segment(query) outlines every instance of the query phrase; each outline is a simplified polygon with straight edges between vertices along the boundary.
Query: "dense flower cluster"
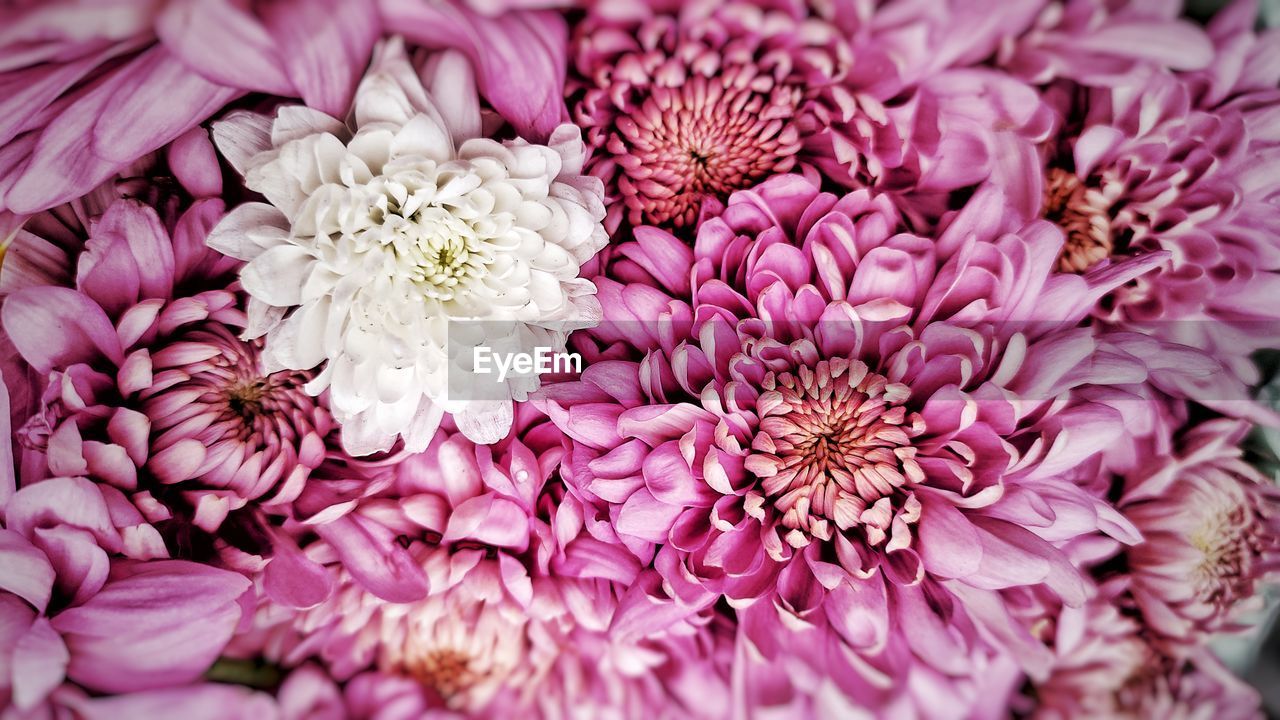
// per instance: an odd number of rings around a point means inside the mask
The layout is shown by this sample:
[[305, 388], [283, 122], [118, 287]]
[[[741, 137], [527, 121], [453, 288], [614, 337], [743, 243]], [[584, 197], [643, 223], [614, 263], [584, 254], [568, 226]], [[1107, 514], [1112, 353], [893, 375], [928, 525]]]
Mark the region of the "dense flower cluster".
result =
[[1099, 0], [980, 2], [361, 0], [16, 3], [0, 16], [0, 288], [0, 717], [688, 719], [789, 717], [1000, 718], [1260, 717], [1260, 698], [1212, 650], [1221, 635], [1254, 632], [1280, 561], [1280, 489], [1248, 439], [1258, 426], [1280, 427], [1280, 412], [1255, 398], [1266, 373], [1257, 351], [1280, 350], [1280, 35], [1258, 29], [1255, 3], [1237, 0], [1204, 20], [1171, 3]]

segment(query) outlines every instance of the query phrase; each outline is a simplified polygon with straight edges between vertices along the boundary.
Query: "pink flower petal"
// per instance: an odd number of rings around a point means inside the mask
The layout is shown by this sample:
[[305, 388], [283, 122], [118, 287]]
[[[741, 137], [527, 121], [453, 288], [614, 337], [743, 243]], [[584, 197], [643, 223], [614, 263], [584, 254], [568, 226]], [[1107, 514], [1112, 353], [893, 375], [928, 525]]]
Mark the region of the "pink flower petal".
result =
[[278, 535], [273, 542], [273, 554], [263, 574], [263, 589], [274, 600], [288, 607], [303, 609], [313, 607], [324, 601], [332, 592], [332, 581], [327, 571], [300, 551], [292, 539]]
[[108, 318], [101, 308], [82, 294], [71, 289], [56, 287], [38, 287], [22, 290], [6, 298], [2, 311], [4, 330], [25, 359], [40, 373], [47, 373], [53, 368], [91, 361], [100, 355], [117, 364], [123, 362], [123, 354], [118, 337]]
[[492, 106], [514, 125], [518, 134], [531, 141], [544, 141], [568, 115], [563, 100], [564, 69], [566, 65], [567, 28], [562, 17], [552, 12], [513, 11], [493, 18], [481, 15], [456, 0], [425, 2], [421, 0], [381, 0], [380, 6], [385, 24], [400, 29], [408, 40], [432, 48], [452, 48], [463, 52], [476, 68], [481, 91]]
[[401, 547], [395, 543], [390, 531], [347, 515], [326, 524], [315, 526], [316, 532], [333, 546], [345, 566], [371, 593], [390, 602], [412, 602], [425, 596], [429, 589], [428, 578], [419, 564]]
[[94, 690], [119, 693], [163, 687], [194, 680], [218, 657], [242, 615], [237, 599], [249, 586], [249, 580], [238, 574], [190, 562], [163, 560], [124, 566], [98, 593], [83, 604], [69, 609], [52, 618], [53, 626], [63, 634], [72, 657], [67, 675], [73, 680]]
[[0, 566], [4, 567], [4, 573], [0, 575], [0, 589], [14, 594], [31, 604], [38, 611], [43, 613], [51, 597], [54, 580], [54, 570], [45, 555], [19, 534], [7, 529], [0, 529]]
[[69, 659], [68, 649], [47, 618], [38, 617], [13, 648], [13, 702], [16, 707], [23, 710], [33, 708], [64, 680]]
[[528, 547], [529, 533], [529, 521], [525, 511], [512, 501], [493, 495], [485, 495], [472, 498], [455, 507], [449, 519], [447, 529], [441, 542], [456, 542], [460, 540], [473, 540], [480, 543], [522, 551]]

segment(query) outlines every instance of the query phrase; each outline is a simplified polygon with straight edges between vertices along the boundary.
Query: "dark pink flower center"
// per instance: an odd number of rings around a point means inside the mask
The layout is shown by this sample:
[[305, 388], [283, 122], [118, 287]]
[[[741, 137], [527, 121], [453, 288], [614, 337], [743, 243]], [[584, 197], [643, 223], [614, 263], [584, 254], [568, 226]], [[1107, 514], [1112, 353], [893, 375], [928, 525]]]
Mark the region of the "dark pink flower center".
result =
[[[151, 354], [155, 372], [150, 386], [137, 394], [138, 408], [150, 419], [152, 459], [177, 443], [195, 440], [207, 450], [198, 468], [186, 468], [181, 476], [202, 478], [205, 483], [219, 488], [234, 487], [250, 499], [260, 496], [302, 463], [311, 468], [318, 464], [331, 423], [327, 412], [303, 389], [310, 375], [296, 371], [264, 372], [258, 344], [240, 340], [225, 325], [211, 323], [191, 329]], [[178, 481], [178, 475], [166, 475], [168, 483]]]
[[[179, 347], [191, 353], [191, 361], [176, 371], [162, 371], [165, 380], [143, 393], [143, 408], [152, 420], [153, 430], [162, 431], [181, 426], [195, 428], [187, 421], [198, 416], [211, 421], [196, 436], [209, 441], [233, 438], [244, 441], [287, 438], [295, 435], [291, 427], [300, 414], [305, 417], [313, 412], [316, 401], [303, 391], [308, 375], [294, 371], [263, 373], [258, 348], [235, 337], [224, 326], [210, 325], [186, 334], [167, 349]], [[175, 398], [186, 401], [175, 405]]]
[[751, 187], [773, 175], [792, 171], [807, 135], [823, 123], [816, 115], [822, 94], [847, 67], [838, 31], [822, 22], [803, 24], [784, 11], [763, 10], [751, 3], [730, 1], [707, 17], [658, 15], [634, 26], [584, 29], [577, 43], [578, 67], [584, 75], [571, 106], [575, 120], [584, 130], [593, 151], [588, 170], [604, 180], [614, 216], [636, 225], [648, 224], [678, 229], [694, 226], [705, 198], [726, 199], [732, 192]]
[[628, 209], [631, 222], [684, 227], [694, 223], [704, 197], [726, 197], [737, 189], [749, 187], [769, 176], [791, 170], [800, 147], [799, 133], [793, 122], [802, 97], [800, 89], [779, 84], [749, 63], [723, 69], [714, 78], [694, 74], [680, 87], [654, 87], [635, 112], [621, 120], [607, 147], [622, 170], [617, 189]]
[[872, 546], [881, 542], [900, 509], [918, 512], [918, 505], [901, 488], [924, 479], [910, 440], [922, 430], [922, 420], [904, 406], [911, 392], [905, 385], [893, 383], [856, 360], [835, 359], [767, 377], [756, 407], [760, 420], [746, 468], [760, 478], [764, 493], [782, 515], [781, 524], [827, 540], [831, 535], [830, 522], [842, 531], [862, 525]]

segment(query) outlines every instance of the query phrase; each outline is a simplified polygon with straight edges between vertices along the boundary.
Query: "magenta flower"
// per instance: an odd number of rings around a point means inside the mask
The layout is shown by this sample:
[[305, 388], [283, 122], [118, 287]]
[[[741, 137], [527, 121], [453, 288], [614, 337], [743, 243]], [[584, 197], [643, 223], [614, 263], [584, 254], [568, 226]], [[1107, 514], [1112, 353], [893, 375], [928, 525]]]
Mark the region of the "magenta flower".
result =
[[[1084, 91], [1088, 100], [1060, 107], [1066, 118], [1084, 118], [1084, 126], [1057, 152], [1050, 151], [1044, 211], [1046, 217], [1060, 225], [1068, 237], [1059, 267], [1065, 272], [1081, 272], [1114, 255], [1155, 247], [1170, 249], [1186, 262], [1231, 262], [1231, 247], [1215, 248], [1205, 225], [1232, 210], [1238, 190], [1233, 177], [1222, 170], [1236, 163], [1245, 146], [1240, 117], [1230, 114], [1218, 116], [1192, 111], [1189, 89], [1170, 76], [1152, 73], [1144, 79], [1147, 90], [1141, 97], [1128, 98], [1128, 88]], [[1132, 299], [1120, 304], [1148, 314], [1173, 309], [1162, 296], [1140, 288], [1131, 291]], [[1170, 291], [1162, 294], [1187, 304], [1201, 298], [1187, 291]], [[1196, 277], [1184, 272], [1185, 278], [1173, 287], [1192, 287]]]
[[1120, 509], [1142, 534], [1145, 541], [1125, 551], [1131, 583], [1129, 590], [1151, 631], [1174, 643], [1197, 643], [1214, 632], [1233, 628], [1233, 620], [1258, 599], [1256, 595], [1261, 579], [1280, 568], [1280, 519], [1277, 515], [1280, 490], [1243, 459], [1240, 443], [1250, 428], [1246, 423], [1222, 419], [1196, 425], [1182, 435], [1178, 455], [1153, 464], [1128, 481]]
[[610, 210], [611, 227], [624, 218], [630, 223], [692, 227], [704, 197], [720, 197], [796, 167], [807, 135], [822, 126], [820, 116], [834, 111], [824, 108], [819, 94], [844, 75], [852, 59], [835, 26], [780, 11], [771, 12], [737, 1], [711, 12], [693, 6], [675, 15], [654, 14], [635, 23], [589, 22], [578, 27], [575, 40], [575, 64], [582, 77], [573, 113], [595, 151], [596, 159], [591, 171], [604, 179], [617, 202]]
[[[1083, 119], [1083, 128], [1049, 156], [1043, 215], [1061, 226], [1068, 237], [1059, 264], [1064, 272], [1081, 272], [1112, 260], [1163, 249], [1170, 253], [1170, 261], [1109, 295], [1093, 313], [1100, 320], [1204, 349], [1222, 360], [1244, 384], [1256, 382], [1256, 371], [1248, 356], [1252, 351], [1275, 343], [1277, 315], [1269, 304], [1257, 301], [1280, 286], [1280, 257], [1265, 236], [1272, 223], [1267, 208], [1274, 184], [1256, 175], [1257, 157], [1270, 152], [1265, 119], [1256, 113], [1240, 112], [1241, 105], [1206, 111], [1194, 109], [1192, 87], [1171, 75], [1147, 75], [1144, 92], [1135, 96], [1126, 88], [1102, 88], [1059, 94], [1066, 117]], [[1206, 391], [1206, 404], [1244, 394], [1227, 387]]]
[[165, 687], [194, 680], [212, 663], [232, 634], [241, 615], [237, 599], [250, 584], [241, 575], [189, 562], [160, 559], [145, 561], [114, 558], [109, 555], [122, 552], [131, 558], [164, 557], [163, 545], [142, 546], [136, 526], [120, 527], [140, 519], [119, 491], [99, 487], [81, 478], [55, 478], [25, 486], [4, 507], [6, 528], [0, 531], [0, 559], [7, 571], [0, 587], [0, 646], [5, 672], [0, 675], [0, 696], [20, 710], [33, 709], [66, 680], [97, 692], [123, 693]]
[[[989, 52], [999, 34], [1017, 26], [1020, 7], [1001, 17], [1011, 26], [984, 27], [967, 36], [959, 33], [928, 56], [920, 55], [919, 35], [934, 35], [950, 18], [912, 11], [853, 17], [853, 11], [831, 9], [829, 17], [797, 4], [732, 2], [650, 3], [644, 9], [603, 6], [592, 11], [576, 33], [573, 45], [577, 81], [570, 86], [571, 110], [595, 151], [590, 171], [604, 179], [611, 202], [608, 224], [657, 225], [677, 230], [692, 229], [704, 198], [724, 198], [776, 174], [796, 170], [816, 179], [819, 172], [844, 185], [872, 183], [894, 189], [950, 190], [983, 180], [1004, 134], [990, 131], [996, 123], [1032, 138], [1046, 131], [1048, 118], [1034, 92], [1009, 78], [990, 72], [942, 73], [949, 63], [973, 62]], [[1003, 145], [1001, 150], [1024, 158], [1031, 144], [1019, 150]], [[975, 95], [991, 99], [988, 105], [966, 101]]]
[[1234, 0], [1210, 19], [1165, 0], [317, 0], [17, 0], [0, 14], [0, 719], [369, 720], [686, 720], [876, 717], [904, 720], [1259, 718], [1260, 697], [1212, 655], [1221, 634], [1246, 632], [1280, 564], [1280, 488], [1245, 442], [1257, 425], [1280, 425], [1258, 351], [1280, 347], [1280, 33], [1259, 22], [1258, 0]]
[[1198, 401], [1230, 414], [1238, 413], [1245, 386], [1259, 380], [1250, 353], [1274, 345], [1279, 336], [1272, 304], [1258, 301], [1280, 287], [1280, 260], [1270, 239], [1276, 230], [1273, 198], [1279, 189], [1272, 173], [1261, 170], [1277, 152], [1265, 108], [1276, 101], [1273, 57], [1276, 38], [1254, 33], [1256, 8], [1249, 2], [1237, 3], [1214, 18], [1208, 32], [1177, 17], [1177, 4], [1112, 4], [1085, 0], [1046, 8], [1036, 28], [1009, 47], [1005, 65], [1036, 83], [1051, 83], [1044, 94], [1059, 114], [1058, 138], [1044, 146], [1046, 166], [1001, 175], [1002, 185], [1044, 193], [1039, 213], [1061, 226], [1068, 237], [1060, 264], [1064, 272], [1080, 272], [1108, 261], [1158, 249], [1170, 251], [1170, 261], [1103, 299], [1094, 315], [1100, 320], [1203, 349], [1232, 371], [1193, 393]]
[[[982, 191], [933, 241], [897, 231], [894, 210], [861, 191], [842, 198], [822, 193], [800, 177], [784, 176], [732, 197], [721, 214], [704, 220], [692, 253], [667, 233], [648, 229], [619, 253], [673, 285], [664, 289], [600, 281], [606, 322], [586, 335], [602, 349], [578, 381], [546, 387], [538, 402], [574, 443], [561, 471], [572, 489], [606, 522], [587, 527], [602, 540], [623, 544], [641, 558], [651, 557], [678, 602], [697, 608], [724, 594], [736, 608], [745, 633], [766, 658], [781, 652], [804, 656], [810, 668], [830, 673], [849, 695], [868, 701], [891, 688], [914, 656], [948, 673], [946, 659], [973, 648], [977, 627], [1005, 624], [999, 590], [1044, 585], [1073, 605], [1085, 600], [1086, 583], [1058, 545], [1100, 531], [1130, 543], [1139, 536], [1112, 507], [1075, 484], [1074, 468], [1126, 440], [1123, 426], [1159, 406], [1130, 402], [1141, 382], [1166, 383], [1161, 357], [1159, 342], [1072, 328], [1103, 292], [1150, 267], [1158, 256], [1083, 278], [1051, 273], [1062, 237], [1045, 221], [1018, 228], [995, 190]], [[694, 265], [693, 304], [684, 304], [687, 277], [663, 270]], [[821, 641], [790, 642], [797, 628], [818, 628]]]
[[[35, 213], [79, 197], [146, 154], [168, 144], [247, 91], [300, 97], [318, 109], [336, 112], [344, 108], [371, 50], [377, 28], [374, 8], [368, 3], [326, 2], [324, 8], [275, 1], [250, 10], [225, 1], [105, 2], [86, 10], [76, 2], [23, 3], [0, 11], [0, 67], [4, 72], [0, 105], [0, 209], [22, 214]], [[313, 42], [337, 49], [333, 52], [310, 52]], [[237, 52], [225, 52], [230, 39]]]
[[221, 201], [203, 200], [167, 223], [152, 209], [134, 201], [119, 200], [92, 224], [91, 235], [77, 261], [74, 287], [29, 286], [7, 296], [3, 308], [4, 329], [23, 358], [45, 383], [36, 411], [16, 432], [31, 457], [26, 463], [28, 482], [49, 475], [85, 476], [125, 493], [151, 524], [177, 518], [212, 533], [231, 512], [251, 502], [281, 506], [298, 495], [308, 475], [326, 456], [325, 438], [332, 424], [326, 411], [301, 389], [308, 377], [296, 372], [269, 372], [259, 357], [258, 346], [235, 338], [246, 321], [233, 292], [224, 289], [238, 263], [204, 249], [204, 237], [222, 212]]
[[[673, 679], [696, 668], [696, 656], [710, 651], [696, 624], [682, 623], [685, 632], [663, 640], [646, 625], [631, 633], [625, 626], [647, 612], [640, 563], [628, 553], [581, 535], [582, 509], [555, 484], [547, 484], [562, 455], [562, 435], [529, 405], [522, 405], [511, 435], [493, 446], [475, 445], [456, 431], [438, 436], [425, 453], [403, 458], [395, 467], [394, 481], [350, 504], [349, 512], [332, 505], [297, 530], [312, 530], [320, 537], [307, 543], [294, 565], [323, 569], [334, 590], [302, 611], [281, 591], [287, 584], [268, 575], [253, 634], [241, 641], [243, 652], [264, 652], [271, 659], [291, 666], [316, 657], [338, 681], [350, 679], [357, 697], [392, 694], [412, 713], [448, 709], [480, 717], [500, 717], [533, 712], [560, 718], [573, 706], [594, 707], [604, 714], [617, 707], [660, 708], [673, 701], [711, 717], [717, 714], [704, 686], [700, 700], [671, 697]], [[297, 505], [306, 507], [310, 499], [305, 493]]]

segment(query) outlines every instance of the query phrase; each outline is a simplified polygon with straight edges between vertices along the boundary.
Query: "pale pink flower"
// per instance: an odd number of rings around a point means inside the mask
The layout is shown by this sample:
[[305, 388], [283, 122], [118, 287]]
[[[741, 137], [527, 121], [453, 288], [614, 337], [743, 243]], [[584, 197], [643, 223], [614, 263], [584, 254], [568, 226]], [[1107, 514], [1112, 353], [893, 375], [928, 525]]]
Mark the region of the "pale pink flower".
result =
[[[1152, 71], [1137, 81], [1142, 91], [1136, 94], [1130, 84], [1117, 88], [1056, 88], [1050, 91], [1070, 128], [1062, 142], [1048, 147], [1042, 215], [1062, 227], [1068, 237], [1058, 266], [1065, 272], [1079, 272], [1120, 259], [1157, 250], [1169, 251], [1169, 261], [1106, 296], [1093, 313], [1099, 320], [1200, 348], [1220, 359], [1239, 380], [1233, 389], [1230, 376], [1201, 394], [1206, 405], [1243, 396], [1243, 385], [1258, 380], [1249, 353], [1276, 343], [1280, 316], [1263, 299], [1280, 287], [1280, 255], [1268, 238], [1274, 221], [1269, 202], [1277, 190], [1259, 169], [1271, 152], [1269, 121], [1248, 102], [1205, 111], [1195, 108], [1194, 85], [1172, 75]], [[1016, 182], [1035, 182], [1038, 177], [1025, 176]]]
[[[699, 657], [712, 649], [697, 623], [681, 622], [661, 628], [648, 621], [655, 580], [631, 554], [582, 534], [583, 511], [552, 478], [562, 453], [562, 435], [530, 406], [522, 405], [511, 435], [493, 446], [475, 445], [455, 431], [439, 435], [424, 454], [405, 457], [395, 466], [393, 481], [342, 508], [329, 506], [297, 527], [304, 551], [290, 566], [322, 575], [333, 590], [299, 610], [282, 574], [272, 579], [270, 564], [252, 633], [239, 640], [240, 652], [259, 653], [290, 666], [315, 657], [338, 681], [350, 680], [348, 699], [355, 717], [409, 717], [407, 713], [458, 712], [481, 718], [533, 713], [548, 717], [628, 717], [638, 712], [716, 715], [715, 675], [703, 675]], [[370, 698], [396, 695], [398, 711], [385, 710]], [[310, 498], [305, 493], [297, 505], [307, 508]]]
[[1062, 77], [1093, 86], [1118, 86], [1133, 81], [1135, 73], [1142, 74], [1154, 66], [1180, 71], [1198, 70], [1208, 66], [1213, 57], [1213, 48], [1203, 30], [1182, 17], [1182, 3], [1099, 0], [1055, 0], [1043, 4], [1032, 26], [1019, 36], [1006, 38], [1000, 49], [999, 65], [1032, 82], [1043, 85]]
[[1032, 683], [1034, 701], [1030, 715], [1038, 720], [1068, 720], [1081, 717], [1102, 717], [1133, 720], [1156, 717], [1183, 720], [1199, 720], [1207, 718], [1261, 718], [1258, 693], [1229, 672], [1206, 648], [1194, 649], [1189, 656], [1169, 656], [1159, 651], [1144, 635], [1141, 623], [1123, 613], [1114, 603], [1124, 586], [1123, 577], [1103, 585], [1100, 597], [1080, 608], [1065, 608], [1040, 625], [1056, 656], [1051, 674]]
[[978, 641], [965, 652], [956, 647], [957, 655], [942, 669], [916, 662], [903, 670], [904, 675], [878, 687], [862, 686], [854, 676], [825, 672], [823, 664], [849, 650], [833, 645], [817, 627], [792, 627], [789, 637], [779, 639], [791, 646], [819, 645], [826, 649], [826, 657], [816, 652], [813, 663], [785, 653], [770, 661], [758, 655], [741, 629], [734, 658], [735, 684], [735, 709], [745, 718], [785, 718], [876, 717], [899, 719], [927, 718], [931, 720], [995, 720], [1008, 717], [1026, 677], [1012, 657]]
[[1125, 551], [1131, 593], [1151, 633], [1175, 644], [1196, 644], [1217, 631], [1243, 627], [1235, 623], [1245, 610], [1262, 602], [1257, 594], [1266, 577], [1280, 567], [1280, 488], [1245, 461], [1240, 445], [1251, 426], [1240, 421], [1221, 419], [1196, 425], [1183, 433], [1174, 456], [1153, 460], [1150, 467], [1127, 479], [1119, 508], [1143, 535], [1143, 542]]

